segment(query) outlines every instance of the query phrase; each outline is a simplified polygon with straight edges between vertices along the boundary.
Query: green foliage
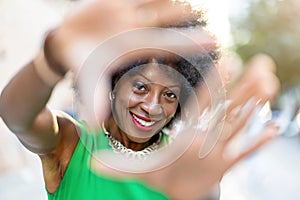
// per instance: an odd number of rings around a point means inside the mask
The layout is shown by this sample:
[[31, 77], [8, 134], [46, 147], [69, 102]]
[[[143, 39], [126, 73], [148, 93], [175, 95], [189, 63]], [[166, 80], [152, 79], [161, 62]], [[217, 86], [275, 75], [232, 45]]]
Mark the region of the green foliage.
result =
[[290, 85], [300, 84], [300, 4], [300, 0], [252, 0], [248, 2], [248, 8], [237, 15], [231, 18], [232, 29], [232, 33], [235, 44], [235, 49], [242, 58], [243, 60], [247, 60], [256, 53], [264, 52], [272, 56], [275, 60], [278, 66], [277, 73], [283, 85], [292, 86]]

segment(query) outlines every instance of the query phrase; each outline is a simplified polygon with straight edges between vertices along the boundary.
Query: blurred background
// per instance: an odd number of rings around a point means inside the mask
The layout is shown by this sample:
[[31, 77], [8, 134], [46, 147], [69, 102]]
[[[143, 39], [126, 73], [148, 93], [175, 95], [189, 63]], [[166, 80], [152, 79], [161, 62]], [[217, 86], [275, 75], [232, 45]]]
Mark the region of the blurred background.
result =
[[[246, 62], [249, 58], [257, 53], [266, 53], [273, 57], [278, 67], [277, 73], [282, 85], [282, 91], [277, 100], [269, 109], [273, 116], [279, 120], [282, 124], [281, 136], [265, 146], [258, 152], [238, 165], [225, 176], [221, 184], [222, 193], [221, 200], [280, 200], [284, 199], [295, 200], [300, 199], [300, 139], [299, 135], [300, 119], [299, 109], [300, 103], [300, 0], [294, 0], [194, 0], [190, 2], [195, 6], [200, 6], [206, 11], [210, 30], [216, 34], [222, 45], [227, 50], [225, 63], [229, 69], [236, 72], [242, 69], [242, 63]], [[24, 1], [10, 0], [0, 0], [0, 91], [14, 74], [35, 55], [41, 44], [46, 31], [60, 22], [70, 8], [74, 5], [75, 1], [59, 0], [28, 0]], [[0, 119], [0, 200], [17, 200], [27, 198], [34, 200], [46, 200], [41, 165], [37, 157], [25, 149], [9, 131]], [[72, 92], [70, 88], [70, 83], [67, 79], [57, 88], [49, 105], [59, 109], [69, 110], [72, 106]]]

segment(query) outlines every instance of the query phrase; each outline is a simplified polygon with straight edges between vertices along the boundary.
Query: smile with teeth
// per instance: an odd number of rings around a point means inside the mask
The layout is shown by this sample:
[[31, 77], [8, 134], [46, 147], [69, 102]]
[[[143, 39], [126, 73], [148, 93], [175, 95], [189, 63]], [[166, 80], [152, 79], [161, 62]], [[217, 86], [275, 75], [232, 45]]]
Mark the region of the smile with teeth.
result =
[[132, 114], [133, 118], [140, 124], [145, 127], [149, 127], [155, 124], [155, 121], [152, 121], [148, 122], [137, 117], [136, 115]]

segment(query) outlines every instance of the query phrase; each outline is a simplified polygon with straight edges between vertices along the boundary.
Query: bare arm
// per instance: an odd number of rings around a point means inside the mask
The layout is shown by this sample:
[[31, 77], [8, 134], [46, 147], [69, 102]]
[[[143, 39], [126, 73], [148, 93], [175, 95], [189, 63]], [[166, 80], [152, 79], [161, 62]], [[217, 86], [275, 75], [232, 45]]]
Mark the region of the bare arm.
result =
[[51, 95], [53, 88], [48, 85], [41, 79], [37, 73], [33, 63], [31, 61], [15, 75], [7, 85], [2, 92], [0, 100], [0, 112], [3, 119], [11, 131], [15, 133], [22, 143], [30, 150], [36, 153], [45, 153], [51, 151], [56, 145], [58, 138], [57, 136], [59, 129], [56, 117], [46, 106], [47, 103]]

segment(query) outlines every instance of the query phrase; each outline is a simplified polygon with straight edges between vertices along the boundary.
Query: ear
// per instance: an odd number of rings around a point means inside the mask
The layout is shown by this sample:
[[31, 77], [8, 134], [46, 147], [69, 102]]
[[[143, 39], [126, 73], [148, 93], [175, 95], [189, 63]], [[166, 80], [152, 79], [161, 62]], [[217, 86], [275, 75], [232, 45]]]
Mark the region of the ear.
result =
[[110, 93], [109, 91], [109, 97], [110, 101], [111, 101], [115, 99], [115, 93], [111, 91]]

